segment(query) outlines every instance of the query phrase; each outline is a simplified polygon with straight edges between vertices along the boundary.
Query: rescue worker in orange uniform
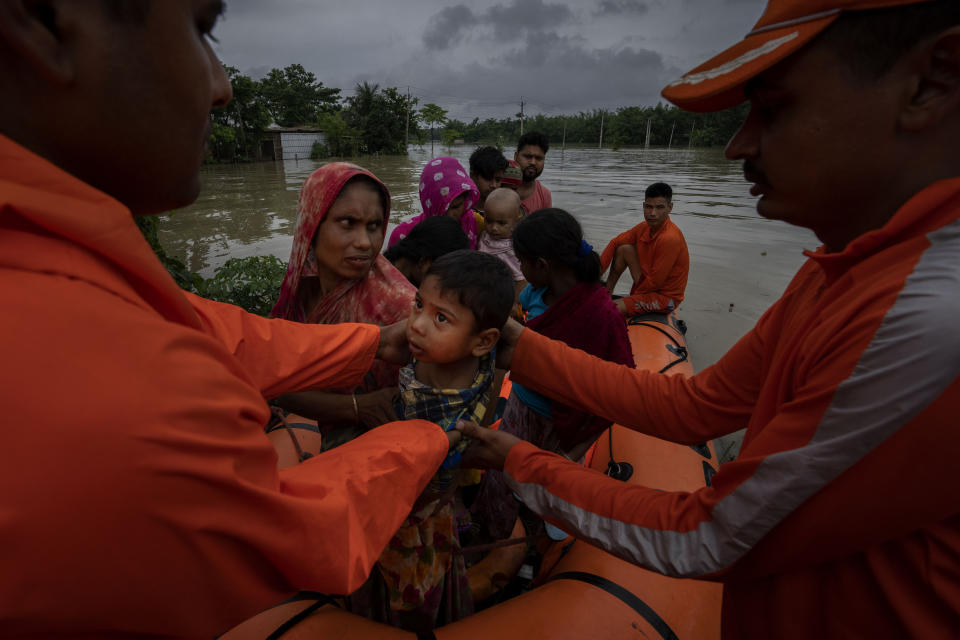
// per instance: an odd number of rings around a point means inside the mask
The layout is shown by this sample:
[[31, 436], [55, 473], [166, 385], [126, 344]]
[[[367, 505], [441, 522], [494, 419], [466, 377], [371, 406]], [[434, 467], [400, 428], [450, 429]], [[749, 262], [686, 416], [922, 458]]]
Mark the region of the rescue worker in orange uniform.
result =
[[304, 588], [343, 595], [361, 586], [380, 553], [446, 455], [450, 440], [438, 426], [421, 420], [389, 424], [331, 452], [278, 472], [276, 454], [262, 430], [270, 414], [264, 398], [295, 390], [356, 385], [377, 355], [402, 362], [402, 336], [370, 325], [311, 325], [266, 319], [180, 291], [136, 228], [133, 217], [185, 206], [196, 198], [211, 108], [228, 102], [231, 87], [207, 40], [223, 7], [217, 0], [11, 0], [0, 3], [0, 205], [0, 407], [4, 436], [0, 481], [0, 637], [212, 637]]
[[671, 313], [683, 299], [689, 271], [689, 253], [683, 234], [669, 216], [673, 209], [672, 188], [666, 183], [658, 182], [647, 187], [643, 203], [644, 221], [613, 238], [601, 254], [601, 267], [603, 271], [610, 270], [606, 283], [608, 290], [612, 293], [621, 275], [628, 269], [633, 280], [629, 296], [614, 300], [618, 310], [627, 317], [648, 313]]
[[739, 458], [720, 467], [710, 486], [687, 494], [627, 485], [500, 433], [462, 424], [464, 433], [484, 441], [471, 452], [477, 462], [503, 469], [525, 504], [553, 523], [636, 564], [669, 575], [723, 581], [723, 638], [956, 638], [960, 626], [960, 494], [955, 487], [960, 445], [960, 330], [960, 4], [954, 0], [770, 0], [757, 26], [743, 41], [665, 88], [664, 96], [683, 108], [701, 111], [723, 109], [748, 98], [751, 112], [726, 149], [729, 159], [742, 161], [761, 215], [812, 229], [824, 245], [812, 252], [782, 296], [719, 363], [688, 379], [634, 370], [595, 359], [510, 323], [500, 353], [516, 383], [648, 434], [681, 443], [694, 444], [747, 427]]

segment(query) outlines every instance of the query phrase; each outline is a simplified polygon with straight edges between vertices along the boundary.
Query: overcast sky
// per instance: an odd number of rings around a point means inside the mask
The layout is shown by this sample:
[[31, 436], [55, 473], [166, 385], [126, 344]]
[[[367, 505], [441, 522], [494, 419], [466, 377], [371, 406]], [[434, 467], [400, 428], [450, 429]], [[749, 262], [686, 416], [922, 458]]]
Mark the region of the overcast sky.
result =
[[227, 0], [227, 14], [215, 31], [221, 60], [258, 79], [272, 68], [299, 62], [327, 86], [342, 88], [347, 96], [359, 81], [407, 89], [423, 103], [437, 103], [459, 119], [511, 116], [519, 111], [522, 96], [526, 113], [560, 114], [592, 109], [657, 104], [662, 86], [745, 36], [762, 13], [765, 0], [478, 0], [460, 3], [435, 0], [346, 0], [334, 3], [311, 0]]

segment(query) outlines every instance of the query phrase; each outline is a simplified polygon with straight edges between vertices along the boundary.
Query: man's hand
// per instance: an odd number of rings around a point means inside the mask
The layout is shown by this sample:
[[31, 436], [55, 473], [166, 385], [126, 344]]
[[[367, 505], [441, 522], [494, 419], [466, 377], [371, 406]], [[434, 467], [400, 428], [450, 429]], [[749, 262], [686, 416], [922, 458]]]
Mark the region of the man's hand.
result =
[[361, 424], [368, 429], [398, 420], [394, 403], [397, 393], [396, 388], [386, 388], [381, 390], [355, 395]]
[[468, 421], [459, 421], [456, 426], [457, 430], [473, 440], [463, 455], [461, 466], [467, 468], [493, 469], [502, 470], [507, 456], [511, 448], [522, 440], [515, 436], [501, 431], [488, 429]]
[[381, 327], [380, 338], [376, 355], [377, 358], [390, 363], [402, 365], [406, 364], [410, 361], [411, 357], [409, 346], [406, 336], [406, 320], [402, 320], [391, 325]]
[[627, 315], [627, 309], [624, 300], [621, 298], [614, 301], [616, 307], [621, 314], [625, 316]]
[[510, 369], [513, 353], [520, 335], [525, 327], [515, 319], [509, 318], [507, 322], [502, 329], [500, 339], [497, 345], [496, 366], [502, 369]]

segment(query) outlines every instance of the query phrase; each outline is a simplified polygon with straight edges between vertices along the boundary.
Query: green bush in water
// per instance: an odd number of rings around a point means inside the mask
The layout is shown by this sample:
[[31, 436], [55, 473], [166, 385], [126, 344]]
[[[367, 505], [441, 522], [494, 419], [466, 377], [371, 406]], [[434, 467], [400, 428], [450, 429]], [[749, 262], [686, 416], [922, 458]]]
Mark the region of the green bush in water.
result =
[[274, 256], [256, 256], [229, 259], [225, 264], [216, 269], [212, 278], [206, 280], [199, 274], [190, 270], [183, 262], [166, 254], [158, 238], [157, 216], [140, 216], [135, 219], [138, 226], [158, 258], [179, 286], [183, 289], [210, 299], [239, 306], [252, 313], [267, 317], [278, 297], [286, 269], [285, 263]]
[[328, 157], [330, 155], [329, 150], [327, 146], [318, 141], [313, 143], [311, 150], [310, 159], [312, 160], [316, 160]]
[[200, 275], [192, 271], [181, 261], [166, 254], [158, 239], [158, 221], [157, 216], [139, 216], [134, 218], [141, 232], [160, 261], [174, 279], [179, 287], [190, 292], [202, 295], [204, 280]]
[[204, 281], [202, 295], [210, 299], [237, 305], [252, 313], [267, 316], [278, 298], [281, 286], [286, 270], [286, 264], [281, 260], [273, 256], [253, 256], [244, 258], [232, 258], [215, 270], [213, 277]]

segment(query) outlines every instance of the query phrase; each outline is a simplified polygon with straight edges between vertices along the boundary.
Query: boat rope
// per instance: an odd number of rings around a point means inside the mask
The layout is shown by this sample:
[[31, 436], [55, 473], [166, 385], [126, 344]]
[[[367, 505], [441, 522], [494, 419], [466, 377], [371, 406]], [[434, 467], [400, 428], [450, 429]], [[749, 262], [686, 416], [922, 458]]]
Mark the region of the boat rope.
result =
[[609, 460], [606, 475], [614, 479], [626, 482], [633, 474], [633, 466], [627, 462], [619, 462], [615, 461], [614, 457], [612, 439], [612, 425], [608, 430]]
[[614, 596], [632, 608], [658, 633], [663, 640], [679, 640], [676, 634], [665, 620], [658, 615], [652, 608], [636, 595], [620, 585], [604, 577], [586, 572], [573, 571], [560, 573], [549, 578], [547, 582], [558, 580], [574, 580], [583, 582], [599, 588]]
[[275, 406], [271, 406], [271, 410], [274, 420], [279, 421], [279, 424], [274, 423], [269, 427], [267, 432], [282, 428], [287, 432], [297, 453], [299, 463], [313, 457], [312, 453], [303, 450], [292, 428], [287, 421], [283, 410]]
[[658, 371], [658, 373], [664, 373], [673, 367], [689, 360], [687, 348], [683, 345], [670, 333], [664, 329], [652, 323], [643, 321], [629, 323], [632, 326], [642, 326], [654, 329], [669, 338], [673, 344], [673, 349], [667, 344], [667, 349], [679, 357], [671, 362]]
[[296, 614], [292, 616], [283, 623], [267, 636], [265, 640], [277, 640], [290, 630], [317, 610], [326, 605], [329, 604], [339, 607], [339, 605], [333, 597], [327, 594], [310, 591], [301, 591], [297, 595], [281, 604], [306, 600], [316, 600]]

